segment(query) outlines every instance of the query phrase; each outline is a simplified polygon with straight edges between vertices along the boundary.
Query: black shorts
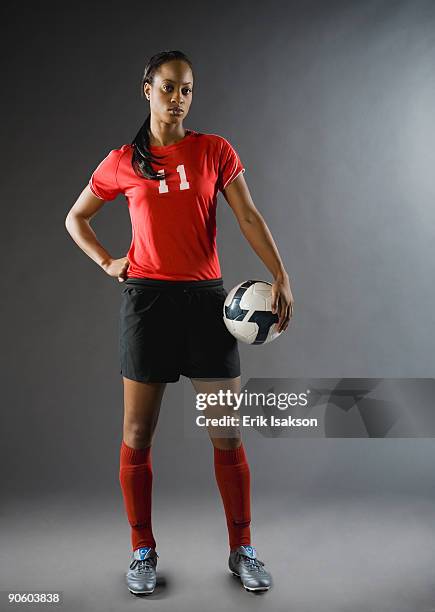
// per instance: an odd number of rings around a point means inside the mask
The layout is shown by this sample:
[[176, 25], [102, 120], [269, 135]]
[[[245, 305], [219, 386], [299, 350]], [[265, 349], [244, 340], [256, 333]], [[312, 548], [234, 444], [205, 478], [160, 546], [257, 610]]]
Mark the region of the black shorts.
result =
[[130, 278], [122, 283], [119, 329], [120, 372], [124, 377], [141, 382], [178, 382], [180, 375], [195, 378], [231, 378], [240, 376], [240, 362], [237, 340], [226, 328], [222, 313], [224, 300], [228, 294], [224, 287], [222, 278], [206, 280], [186, 281], [174, 281], [146, 278]]

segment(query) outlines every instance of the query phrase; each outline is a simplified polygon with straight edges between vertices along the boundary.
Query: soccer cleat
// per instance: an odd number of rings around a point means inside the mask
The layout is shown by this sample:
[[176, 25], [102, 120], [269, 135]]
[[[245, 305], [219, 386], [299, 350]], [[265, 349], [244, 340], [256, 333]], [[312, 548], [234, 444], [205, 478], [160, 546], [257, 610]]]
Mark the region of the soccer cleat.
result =
[[264, 591], [269, 589], [272, 584], [272, 576], [263, 568], [264, 563], [257, 558], [256, 551], [254, 547], [246, 545], [242, 545], [230, 552], [229, 563], [230, 570], [234, 575], [239, 577], [245, 589], [249, 591]]
[[154, 591], [156, 584], [156, 568], [158, 555], [152, 547], [143, 547], [137, 549], [133, 552], [132, 559], [130, 563], [129, 570], [126, 574], [127, 584], [130, 592], [134, 594], [148, 594]]

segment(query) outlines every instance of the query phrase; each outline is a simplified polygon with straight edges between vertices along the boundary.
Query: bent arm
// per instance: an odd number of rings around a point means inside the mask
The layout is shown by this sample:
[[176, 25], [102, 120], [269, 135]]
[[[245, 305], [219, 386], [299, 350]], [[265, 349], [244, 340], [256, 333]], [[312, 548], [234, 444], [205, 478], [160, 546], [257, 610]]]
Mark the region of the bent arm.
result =
[[98, 240], [95, 233], [90, 225], [90, 221], [104, 205], [104, 200], [96, 197], [87, 185], [68, 213], [65, 220], [65, 226], [68, 232], [79, 247], [94, 261], [105, 270], [113, 260], [111, 256]]

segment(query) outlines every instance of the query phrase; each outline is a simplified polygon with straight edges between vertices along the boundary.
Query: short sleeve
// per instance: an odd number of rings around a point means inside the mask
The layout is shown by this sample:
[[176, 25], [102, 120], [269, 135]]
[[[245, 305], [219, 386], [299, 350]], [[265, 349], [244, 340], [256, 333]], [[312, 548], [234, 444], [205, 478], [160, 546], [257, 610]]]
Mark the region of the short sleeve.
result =
[[115, 149], [110, 151], [108, 155], [102, 160], [92, 174], [88, 184], [91, 190], [95, 196], [106, 201], [109, 201], [114, 199], [122, 192], [117, 181], [117, 172], [120, 159], [122, 153], [122, 149]]
[[240, 159], [237, 153], [233, 147], [225, 138], [221, 138], [222, 142], [219, 160], [218, 185], [219, 190], [223, 191], [241, 172], [245, 172], [245, 168]]

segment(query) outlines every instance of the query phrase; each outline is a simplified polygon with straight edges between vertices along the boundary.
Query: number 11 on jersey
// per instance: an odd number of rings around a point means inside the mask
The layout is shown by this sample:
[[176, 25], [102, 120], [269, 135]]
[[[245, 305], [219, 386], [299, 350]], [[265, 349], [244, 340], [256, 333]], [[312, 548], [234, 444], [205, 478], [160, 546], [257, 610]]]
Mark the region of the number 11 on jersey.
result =
[[[186, 179], [186, 175], [185, 171], [184, 164], [179, 164], [176, 169], [180, 177], [180, 181], [179, 188], [181, 190], [189, 189], [189, 183]], [[168, 193], [169, 189], [164, 177], [159, 181], [159, 193]], [[163, 175], [165, 170], [161, 169], [157, 172]]]

